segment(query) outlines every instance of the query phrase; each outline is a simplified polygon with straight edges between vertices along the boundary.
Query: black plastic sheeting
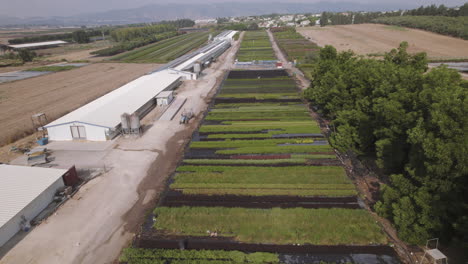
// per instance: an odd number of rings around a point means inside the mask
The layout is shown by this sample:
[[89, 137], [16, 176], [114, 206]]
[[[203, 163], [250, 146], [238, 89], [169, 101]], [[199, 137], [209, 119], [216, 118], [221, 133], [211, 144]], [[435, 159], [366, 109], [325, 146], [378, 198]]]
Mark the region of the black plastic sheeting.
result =
[[289, 76], [285, 70], [278, 70], [274, 69], [276, 70], [255, 70], [235, 71], [231, 71], [228, 76], [228, 79], [243, 79], [262, 78], [283, 77]]

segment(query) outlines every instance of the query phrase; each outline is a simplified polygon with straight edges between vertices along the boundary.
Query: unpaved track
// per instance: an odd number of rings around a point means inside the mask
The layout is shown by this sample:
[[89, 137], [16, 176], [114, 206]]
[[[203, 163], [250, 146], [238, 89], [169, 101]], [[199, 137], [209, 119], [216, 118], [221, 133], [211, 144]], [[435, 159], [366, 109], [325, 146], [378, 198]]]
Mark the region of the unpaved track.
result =
[[375, 53], [382, 54], [398, 47], [401, 42], [406, 41], [410, 44], [408, 51], [412, 53], [417, 52], [426, 52], [430, 58], [444, 59], [459, 58], [468, 58], [468, 41], [421, 30], [406, 28], [397, 29], [391, 26], [376, 24], [360, 24], [358, 25], [346, 25], [319, 27], [310, 27], [298, 28], [298, 32], [320, 46], [333, 45], [338, 51], [352, 50], [358, 54], [365, 55]]
[[189, 142], [193, 131], [197, 128], [209, 103], [224, 75], [232, 66], [238, 45], [232, 48], [208, 69], [203, 72], [207, 75], [202, 80], [185, 82], [178, 90], [178, 98], [188, 98], [185, 108], [193, 109], [196, 116], [187, 126], [179, 124], [179, 114], [173, 121], [158, 121], [139, 139], [117, 139], [117, 145], [107, 153], [103, 160], [109, 172], [89, 182], [69, 201], [44, 223], [37, 227], [4, 256], [0, 263], [43, 263], [47, 264], [80, 263], [114, 263], [123, 247], [127, 245], [138, 231], [147, 210], [153, 209], [169, 175], [175, 170], [178, 161], [182, 156], [184, 146]]
[[49, 121], [54, 120], [71, 111], [109, 92], [142, 75], [158, 67], [158, 64], [132, 64], [110, 63], [98, 63], [64, 72], [59, 72], [23, 80], [0, 84], [0, 122], [2, 125], [0, 129], [0, 146], [9, 141], [15, 137], [21, 137], [26, 132], [32, 130], [31, 115], [40, 112], [45, 113]]
[[307, 89], [310, 85], [310, 81], [305, 77], [303, 73], [287, 60], [286, 56], [283, 53], [279, 47], [274, 37], [274, 36], [270, 30], [267, 30], [270, 40], [271, 43], [276, 56], [282, 63], [284, 68], [296, 77], [296, 80], [298, 80], [298, 84], [300, 89], [303, 90]]

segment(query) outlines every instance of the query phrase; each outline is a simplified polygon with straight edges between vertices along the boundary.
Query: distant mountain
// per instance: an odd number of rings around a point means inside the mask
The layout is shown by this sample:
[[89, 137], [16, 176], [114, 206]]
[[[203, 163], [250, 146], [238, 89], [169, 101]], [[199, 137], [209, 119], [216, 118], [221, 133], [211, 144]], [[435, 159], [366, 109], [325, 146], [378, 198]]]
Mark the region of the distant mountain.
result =
[[276, 13], [298, 13], [332, 11], [386, 11], [400, 9], [408, 9], [415, 8], [415, 5], [409, 3], [405, 5], [397, 4], [378, 4], [376, 3], [366, 4], [343, 2], [338, 2], [332, 3], [328, 2], [310, 3], [276, 3], [254, 2], [248, 3], [224, 2], [220, 3], [194, 4], [154, 4], [132, 9], [118, 10], [113, 10], [104, 12], [84, 14], [70, 17], [47, 17], [19, 18], [4, 16], [0, 16], [0, 25], [19, 25], [23, 24], [32, 25], [51, 25], [55, 26], [86, 25], [119, 24], [154, 22], [164, 20], [169, 20], [183, 18], [199, 19], [208, 18], [257, 15]]

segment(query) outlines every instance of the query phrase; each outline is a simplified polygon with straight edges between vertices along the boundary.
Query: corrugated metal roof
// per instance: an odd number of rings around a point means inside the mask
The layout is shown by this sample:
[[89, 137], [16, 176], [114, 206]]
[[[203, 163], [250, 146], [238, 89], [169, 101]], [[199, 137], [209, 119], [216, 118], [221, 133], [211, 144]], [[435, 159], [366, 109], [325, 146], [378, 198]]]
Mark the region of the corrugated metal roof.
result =
[[54, 183], [67, 172], [67, 170], [35, 167], [17, 166], [0, 164], [0, 227], [2, 226], [22, 210], [38, 196]]
[[23, 48], [27, 48], [44, 46], [55, 45], [66, 44], [67, 42], [59, 40], [57, 41], [51, 41], [43, 42], [29, 43], [23, 44], [7, 45], [12, 48], [18, 48], [16, 49]]
[[72, 112], [46, 125], [45, 128], [73, 122], [79, 122], [99, 126], [110, 128], [114, 128], [120, 124], [121, 120], [121, 114], [126, 113], [132, 114], [136, 111], [150, 100], [158, 95], [162, 91], [181, 78], [181, 77], [166, 70], [143, 76], [95, 100]]

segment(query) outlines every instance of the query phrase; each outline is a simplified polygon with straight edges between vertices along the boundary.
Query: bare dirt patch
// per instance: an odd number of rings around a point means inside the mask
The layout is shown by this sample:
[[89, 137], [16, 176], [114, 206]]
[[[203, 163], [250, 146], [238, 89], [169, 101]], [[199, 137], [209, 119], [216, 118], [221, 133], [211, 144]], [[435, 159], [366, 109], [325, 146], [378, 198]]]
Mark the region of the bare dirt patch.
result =
[[363, 55], [373, 54], [375, 55], [390, 51], [393, 48], [398, 47], [399, 43], [406, 41], [410, 44], [408, 51], [412, 53], [421, 52], [426, 52], [429, 58], [438, 59], [468, 58], [468, 41], [462, 39], [445, 36], [421, 30], [393, 27], [385, 25], [375, 24], [360, 24], [358, 25], [345, 25], [321, 27], [310, 27], [298, 28], [298, 32], [307, 38], [321, 46], [332, 45], [340, 51], [352, 50], [358, 54]]
[[158, 67], [158, 64], [133, 64], [111, 63], [100, 63], [90, 65], [69, 71], [49, 74], [24, 80], [0, 84], [0, 123], [2, 123], [0, 138], [0, 145], [6, 144], [24, 136], [31, 132], [32, 126], [30, 118], [32, 114], [42, 112], [46, 114], [49, 122], [109, 92], [142, 75]]

